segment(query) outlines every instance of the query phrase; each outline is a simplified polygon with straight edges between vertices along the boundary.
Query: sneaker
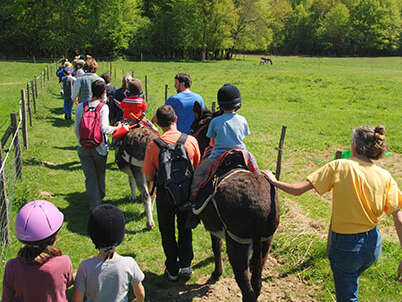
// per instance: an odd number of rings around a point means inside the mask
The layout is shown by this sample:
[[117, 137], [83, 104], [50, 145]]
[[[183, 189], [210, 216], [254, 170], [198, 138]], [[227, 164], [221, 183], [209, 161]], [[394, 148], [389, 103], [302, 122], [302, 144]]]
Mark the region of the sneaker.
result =
[[165, 273], [164, 274], [168, 281], [173, 282], [179, 281], [178, 280], [179, 276], [178, 275], [174, 276], [176, 275], [171, 275], [167, 269], [165, 269]]
[[181, 271], [180, 272], [182, 276], [186, 277], [190, 277], [192, 275], [193, 271], [191, 267], [190, 266], [188, 267], [181, 268]]

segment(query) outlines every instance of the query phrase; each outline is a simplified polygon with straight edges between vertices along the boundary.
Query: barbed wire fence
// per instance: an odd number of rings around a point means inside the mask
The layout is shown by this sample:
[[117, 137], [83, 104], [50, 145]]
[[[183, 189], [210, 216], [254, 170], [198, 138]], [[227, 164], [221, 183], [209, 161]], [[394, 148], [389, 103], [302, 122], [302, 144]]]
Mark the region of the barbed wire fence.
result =
[[[10, 124], [1, 137], [0, 144], [0, 262], [3, 267], [7, 258], [7, 245], [11, 242], [10, 229], [10, 214], [15, 203], [18, 197], [16, 193], [18, 186], [22, 182], [23, 172], [22, 150], [20, 134], [22, 134], [22, 143], [25, 149], [28, 150], [28, 128], [33, 128], [32, 119], [32, 115], [37, 112], [37, 103], [40, 90], [44, 88], [46, 81], [50, 80], [50, 73], [54, 74], [56, 69], [56, 64], [50, 64], [43, 69], [38, 76], [34, 76], [33, 80], [27, 82], [26, 88], [21, 88], [21, 98], [18, 103], [19, 105], [18, 113], [10, 113]], [[2, 125], [1, 130], [5, 126], [7, 122]]]

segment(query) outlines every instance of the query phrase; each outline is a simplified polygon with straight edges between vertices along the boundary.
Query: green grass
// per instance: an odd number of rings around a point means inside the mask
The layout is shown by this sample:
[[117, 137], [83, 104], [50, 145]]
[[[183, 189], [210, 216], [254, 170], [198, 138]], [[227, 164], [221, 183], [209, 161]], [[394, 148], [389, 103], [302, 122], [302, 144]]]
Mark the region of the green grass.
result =
[[[112, 62], [118, 73], [112, 84], [119, 88], [123, 70], [127, 72], [135, 71], [135, 76], [143, 80], [148, 76], [149, 116], [164, 102], [164, 86], [169, 85], [169, 95], [174, 93], [174, 75], [179, 72], [189, 72], [193, 79], [192, 90], [202, 95], [208, 106], [215, 100], [217, 91], [223, 83], [229, 82], [237, 85], [241, 91], [243, 103], [239, 113], [247, 118], [252, 132], [245, 142], [249, 150], [254, 153], [261, 168], [275, 169], [278, 144], [282, 125], [288, 125], [283, 156], [282, 179], [286, 181], [302, 180], [306, 175], [333, 158], [333, 151], [350, 149], [351, 129], [361, 125], [385, 124], [387, 137], [392, 153], [391, 157], [380, 163], [394, 175], [400, 187], [402, 178], [401, 172], [402, 134], [401, 127], [402, 105], [402, 58], [333, 58], [275, 57], [273, 66], [259, 66], [257, 56], [247, 56], [242, 60], [211, 62]], [[24, 165], [23, 176], [13, 199], [11, 220], [13, 224], [18, 208], [29, 200], [41, 198], [40, 191], [53, 194], [51, 200], [64, 212], [65, 219], [57, 245], [71, 257], [75, 271], [81, 261], [95, 254], [96, 250], [86, 235], [86, 222], [88, 215], [88, 203], [85, 196], [84, 179], [77, 154], [72, 122], [63, 120], [63, 101], [59, 96], [58, 79], [54, 78], [41, 92], [38, 103], [38, 113], [34, 116], [33, 128], [29, 130], [29, 150], [23, 152]], [[281, 212], [281, 223], [273, 243], [272, 254], [281, 265], [276, 268], [282, 275], [296, 275], [305, 282], [305, 290], [309, 291], [311, 286], [318, 285], [321, 290], [311, 290], [318, 301], [331, 301], [334, 294], [333, 281], [325, 251], [325, 236], [330, 214], [329, 194], [322, 198], [311, 192], [297, 198], [280, 192]], [[128, 202], [129, 188], [127, 178], [113, 163], [114, 153], [110, 152], [108, 161], [106, 202], [116, 204], [124, 211], [127, 220], [126, 237], [117, 252], [135, 257], [146, 276], [145, 285], [148, 297], [155, 297], [159, 291], [170, 287], [161, 277], [164, 267], [164, 257], [157, 228], [150, 232], [144, 230], [145, 220], [142, 204]], [[360, 299], [364, 301], [399, 301], [402, 293], [400, 287], [395, 283], [397, 265], [402, 257], [390, 217], [382, 219], [385, 231], [383, 253], [379, 262], [361, 276]], [[0, 122], [9, 119], [9, 111], [16, 111], [20, 90], [33, 76], [43, 70], [44, 64], [0, 62]], [[209, 235], [199, 226], [194, 233], [195, 273], [187, 284], [197, 281], [200, 277], [209, 275], [214, 270]], [[6, 260], [15, 256], [21, 245], [13, 235]], [[225, 277], [232, 277], [232, 271], [225, 255]], [[108, 69], [109, 63], [100, 63], [99, 75]], [[309, 222], [316, 222], [321, 226], [317, 229], [310, 226]], [[0, 268], [0, 278], [3, 273], [3, 262]], [[3, 83], [24, 82], [19, 84]], [[299, 216], [294, 216], [295, 209]]]

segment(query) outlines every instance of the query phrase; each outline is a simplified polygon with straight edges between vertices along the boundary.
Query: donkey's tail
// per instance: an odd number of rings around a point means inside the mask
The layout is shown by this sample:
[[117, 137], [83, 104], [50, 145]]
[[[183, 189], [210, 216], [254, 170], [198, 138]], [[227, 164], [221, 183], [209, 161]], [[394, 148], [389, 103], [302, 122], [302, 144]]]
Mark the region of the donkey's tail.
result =
[[253, 250], [250, 267], [253, 274], [256, 273], [260, 274], [259, 273], [259, 271], [262, 270], [262, 259], [261, 242], [261, 238], [257, 237], [259, 238], [253, 238], [252, 243], [253, 241]]

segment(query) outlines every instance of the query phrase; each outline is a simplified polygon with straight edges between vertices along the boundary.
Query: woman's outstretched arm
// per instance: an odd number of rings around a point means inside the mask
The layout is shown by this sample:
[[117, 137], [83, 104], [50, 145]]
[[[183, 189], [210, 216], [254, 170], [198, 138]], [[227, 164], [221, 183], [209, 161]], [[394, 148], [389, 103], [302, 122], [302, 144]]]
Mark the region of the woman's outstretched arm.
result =
[[298, 183], [291, 184], [283, 182], [277, 180], [274, 174], [269, 170], [261, 170], [262, 174], [264, 174], [274, 186], [288, 193], [296, 196], [300, 195], [313, 188], [313, 185], [308, 181], [296, 182]]
[[[398, 210], [393, 213], [394, 225], [400, 242], [401, 248], [402, 246], [402, 211], [398, 209]], [[399, 282], [402, 282], [402, 261], [401, 261], [398, 268], [398, 278]]]

